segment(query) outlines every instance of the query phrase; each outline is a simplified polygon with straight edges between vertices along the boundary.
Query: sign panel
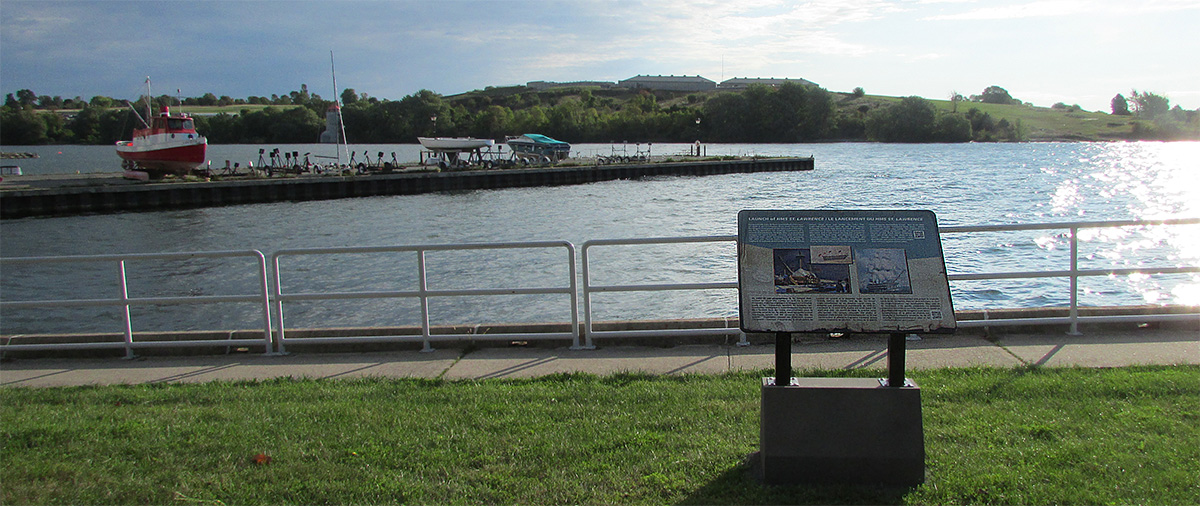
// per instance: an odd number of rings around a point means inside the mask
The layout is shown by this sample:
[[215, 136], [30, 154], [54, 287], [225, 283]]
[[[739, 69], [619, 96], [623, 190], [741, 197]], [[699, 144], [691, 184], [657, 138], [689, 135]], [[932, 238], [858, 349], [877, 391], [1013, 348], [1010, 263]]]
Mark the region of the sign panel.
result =
[[936, 217], [931, 211], [880, 210], [742, 210], [738, 216], [738, 264], [740, 325], [744, 332], [810, 332], [837, 331], [869, 333], [920, 332], [953, 332], [956, 326]]

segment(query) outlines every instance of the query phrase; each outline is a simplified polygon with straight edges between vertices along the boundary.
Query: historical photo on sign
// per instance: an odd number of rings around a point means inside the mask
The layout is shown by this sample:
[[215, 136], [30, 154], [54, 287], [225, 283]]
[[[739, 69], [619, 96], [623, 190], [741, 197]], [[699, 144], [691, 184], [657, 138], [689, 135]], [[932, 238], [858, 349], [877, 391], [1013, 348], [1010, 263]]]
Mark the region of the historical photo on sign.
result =
[[812, 260], [811, 249], [775, 249], [775, 294], [827, 293], [844, 294], [850, 292], [850, 266], [835, 264], [815, 264]]
[[868, 294], [912, 294], [912, 287], [909, 276], [908, 263], [904, 249], [896, 248], [880, 248], [876, 249], [859, 249], [857, 266], [859, 283], [859, 293]]
[[827, 246], [815, 245], [810, 247], [812, 254], [814, 263], [823, 264], [849, 264], [853, 263], [850, 246], [843, 245], [837, 246]]
[[844, 264], [814, 263], [812, 251], [819, 251], [815, 248], [810, 249], [774, 249], [774, 270], [776, 293], [805, 293], [809, 292], [826, 293], [847, 293], [850, 289], [850, 270], [848, 265]]

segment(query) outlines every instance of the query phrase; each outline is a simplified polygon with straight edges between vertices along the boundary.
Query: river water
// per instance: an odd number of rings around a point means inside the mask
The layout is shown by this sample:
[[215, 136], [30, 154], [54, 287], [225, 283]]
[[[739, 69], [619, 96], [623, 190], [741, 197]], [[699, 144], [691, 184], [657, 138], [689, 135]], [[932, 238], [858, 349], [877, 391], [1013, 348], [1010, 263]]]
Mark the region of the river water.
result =
[[[622, 180], [571, 186], [471, 191], [152, 212], [8, 220], [0, 222], [0, 256], [11, 257], [258, 249], [267, 255], [290, 248], [564, 240], [578, 245], [592, 239], [736, 234], [736, 214], [741, 209], [930, 209], [942, 226], [1200, 217], [1200, 142], [1170, 143], [872, 144], [706, 145], [707, 155], [815, 156], [816, 171]], [[737, 280], [732, 243], [644, 248], [616, 247], [596, 250], [592, 282], [603, 284]], [[561, 251], [508, 250], [498, 252], [430, 253], [430, 289], [564, 286], [567, 272]], [[1068, 269], [1066, 231], [942, 235], [948, 270], [955, 273]], [[1081, 269], [1200, 264], [1200, 226], [1086, 230], [1081, 233]], [[285, 291], [416, 289], [415, 254], [390, 254], [297, 260], [285, 265]], [[130, 262], [130, 296], [225, 294], [253, 288], [243, 269], [220, 262], [191, 260], [176, 262]], [[600, 294], [593, 299], [596, 320], [737, 316], [736, 292], [716, 291]], [[108, 265], [8, 267], [0, 274], [0, 295], [9, 300], [114, 296], [115, 268]], [[1097, 276], [1081, 280], [1083, 305], [1200, 304], [1200, 275]], [[570, 309], [565, 297], [524, 295], [480, 299], [438, 298], [431, 305], [433, 323], [567, 321]], [[411, 300], [297, 303], [286, 307], [289, 326], [416, 325], [420, 311]], [[1066, 305], [1067, 280], [955, 281], [951, 291], [957, 310]], [[255, 327], [261, 317], [243, 303], [206, 306], [135, 308], [135, 330]], [[119, 330], [119, 313], [106, 308], [6, 310], [0, 317], [1, 333]], [[119, 161], [108, 146], [5, 146], [4, 151], [37, 151], [39, 159], [17, 161], [27, 174], [114, 171]], [[259, 150], [334, 155], [333, 145], [262, 146], [216, 145], [208, 153], [214, 164], [258, 162]], [[661, 155], [686, 152], [687, 144], [607, 145], [576, 146], [584, 155], [644, 152]], [[350, 146], [356, 156], [410, 161], [417, 159], [416, 145]]]

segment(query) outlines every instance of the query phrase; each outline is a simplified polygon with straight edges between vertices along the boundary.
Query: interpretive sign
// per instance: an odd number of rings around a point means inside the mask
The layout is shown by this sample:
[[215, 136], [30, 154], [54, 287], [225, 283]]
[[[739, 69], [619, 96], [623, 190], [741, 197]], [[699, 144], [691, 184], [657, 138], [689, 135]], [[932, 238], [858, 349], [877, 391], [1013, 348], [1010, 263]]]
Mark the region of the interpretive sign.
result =
[[931, 211], [884, 210], [742, 210], [738, 216], [738, 268], [741, 329], [746, 332], [857, 332], [861, 333], [934, 332], [953, 332], [956, 326], [936, 217]]

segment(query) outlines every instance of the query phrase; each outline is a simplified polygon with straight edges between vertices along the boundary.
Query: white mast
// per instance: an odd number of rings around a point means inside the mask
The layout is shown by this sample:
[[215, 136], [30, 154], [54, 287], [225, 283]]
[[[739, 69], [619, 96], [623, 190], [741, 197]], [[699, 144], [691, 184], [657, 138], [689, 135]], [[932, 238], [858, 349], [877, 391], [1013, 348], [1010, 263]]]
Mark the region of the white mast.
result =
[[331, 72], [333, 84], [334, 99], [340, 130], [340, 137], [337, 143], [337, 165], [340, 170], [341, 167], [341, 151], [342, 145], [346, 140], [344, 125], [337, 87], [336, 80], [336, 74], [334, 62], [334, 54], [331, 49]]
[[147, 91], [147, 109], [146, 122], [153, 116], [152, 108], [152, 104], [153, 98], [151, 90], [151, 79], [148, 75], [145, 82]]

